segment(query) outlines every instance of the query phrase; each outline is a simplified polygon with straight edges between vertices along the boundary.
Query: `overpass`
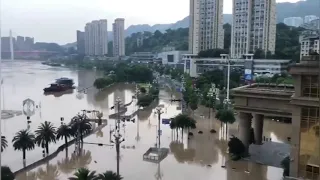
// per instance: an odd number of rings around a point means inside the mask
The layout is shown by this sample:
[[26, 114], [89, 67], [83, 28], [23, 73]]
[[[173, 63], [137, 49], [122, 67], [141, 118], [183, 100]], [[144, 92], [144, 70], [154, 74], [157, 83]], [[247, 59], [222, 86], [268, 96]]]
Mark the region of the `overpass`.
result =
[[251, 125], [253, 121], [254, 135], [256, 144], [262, 144], [263, 122], [264, 116], [282, 117], [291, 118], [292, 114], [290, 104], [291, 98], [294, 93], [294, 89], [293, 85], [275, 84], [256, 83], [232, 89], [231, 94], [234, 98], [235, 101], [234, 106], [234, 110], [238, 112], [239, 118], [239, 139], [243, 142], [246, 147], [249, 147], [250, 133]]

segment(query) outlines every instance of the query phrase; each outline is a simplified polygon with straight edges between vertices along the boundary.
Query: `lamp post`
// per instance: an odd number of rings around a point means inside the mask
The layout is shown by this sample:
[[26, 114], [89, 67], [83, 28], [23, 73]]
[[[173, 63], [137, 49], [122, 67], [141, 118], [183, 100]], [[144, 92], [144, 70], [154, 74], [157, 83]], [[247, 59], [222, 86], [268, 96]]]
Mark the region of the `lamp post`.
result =
[[120, 126], [121, 128], [120, 122], [121, 124], [120, 115], [120, 105], [121, 101], [119, 97], [116, 99], [117, 113], [117, 118], [115, 128], [115, 133], [114, 137], [115, 141], [111, 141], [113, 144], [114, 142], [116, 146], [117, 160], [117, 175], [119, 175], [119, 171], [120, 167], [119, 168], [120, 162], [120, 144], [125, 140], [120, 133]]
[[[140, 140], [139, 131], [139, 119], [137, 119], [137, 133], [136, 140], [139, 141]], [[136, 86], [136, 99], [138, 102], [138, 96], [140, 93], [140, 91], [137, 85]], [[138, 107], [137, 105], [137, 109], [138, 111]]]
[[229, 105], [229, 95], [230, 91], [229, 93], [230, 89], [230, 59], [228, 54], [227, 59], [227, 64], [228, 62], [227, 69], [227, 95], [226, 100]]
[[156, 111], [158, 115], [158, 148], [160, 151], [161, 143], [161, 121], [160, 123], [161, 119], [161, 114], [165, 113], [163, 112], [161, 107], [157, 107], [156, 110]]

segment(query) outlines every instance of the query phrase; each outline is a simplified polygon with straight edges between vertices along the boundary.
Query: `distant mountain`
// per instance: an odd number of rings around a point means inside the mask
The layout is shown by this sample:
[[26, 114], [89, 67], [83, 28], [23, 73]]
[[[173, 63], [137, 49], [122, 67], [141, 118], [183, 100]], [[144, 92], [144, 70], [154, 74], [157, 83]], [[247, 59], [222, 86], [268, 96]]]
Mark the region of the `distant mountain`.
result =
[[[309, 15], [315, 15], [319, 16], [319, 0], [303, 0], [305, 1], [300, 1], [296, 3], [277, 3], [276, 9], [277, 11], [277, 22], [283, 22], [284, 18], [291, 17], [302, 17]], [[185, 28], [189, 27], [189, 16], [188, 16], [183, 19], [174, 23], [168, 24], [158, 24], [151, 26], [147, 24], [136, 25], [132, 25], [128, 27], [125, 31], [126, 36], [130, 36], [131, 34], [139, 32], [148, 31], [153, 32], [157, 30], [163, 32], [167, 29], [172, 29]], [[223, 17], [223, 21], [225, 25], [227, 23], [232, 24], [232, 14], [224, 14]], [[112, 32], [108, 32], [108, 36], [110, 42], [111, 40], [112, 42], [113, 36]]]
[[294, 3], [288, 3], [290, 2], [282, 3], [277, 3], [277, 21], [279, 22], [283, 22], [284, 18], [291, 17], [302, 17], [309, 15], [314, 15], [319, 16], [320, 11], [318, 10], [320, 9], [319, 4], [319, 0], [304, 0], [306, 1], [301, 1]]
[[[151, 26], [146, 24], [138, 25], [133, 25], [129, 26], [126, 30], [126, 35], [129, 36], [133, 33], [141, 32], [146, 31], [154, 32], [154, 31], [158, 30], [162, 32], [163, 32], [168, 29], [172, 29], [185, 28], [189, 27], [189, 16], [188, 16], [183, 19], [175, 23], [167, 24], [158, 24]], [[227, 23], [231, 24], [232, 20], [232, 14], [224, 14], [224, 21], [223, 19], [224, 24]]]

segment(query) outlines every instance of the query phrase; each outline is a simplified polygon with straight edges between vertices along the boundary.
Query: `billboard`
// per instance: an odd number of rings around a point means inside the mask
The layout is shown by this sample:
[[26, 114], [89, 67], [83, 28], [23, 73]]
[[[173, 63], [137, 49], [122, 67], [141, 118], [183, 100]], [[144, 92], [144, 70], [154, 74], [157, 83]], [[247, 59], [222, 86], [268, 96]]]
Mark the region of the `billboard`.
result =
[[245, 68], [244, 76], [244, 80], [246, 81], [250, 81], [250, 83], [253, 79], [253, 60], [249, 59], [251, 60], [246, 60], [244, 64], [244, 70]]
[[186, 60], [186, 69], [189, 70], [190, 70], [190, 60]]

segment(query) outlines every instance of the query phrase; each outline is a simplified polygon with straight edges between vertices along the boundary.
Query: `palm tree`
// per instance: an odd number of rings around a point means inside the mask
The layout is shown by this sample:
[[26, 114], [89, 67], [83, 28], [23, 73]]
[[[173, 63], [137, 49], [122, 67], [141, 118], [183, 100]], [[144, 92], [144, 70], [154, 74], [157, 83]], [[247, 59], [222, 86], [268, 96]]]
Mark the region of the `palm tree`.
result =
[[1, 166], [1, 180], [14, 180], [15, 178], [14, 174], [13, 173], [9, 167], [7, 166]]
[[1, 136], [1, 153], [8, 145], [8, 143], [5, 136]]
[[44, 121], [46, 122], [42, 123], [41, 123], [37, 130], [35, 131], [36, 137], [35, 142], [36, 142], [38, 146], [43, 146], [46, 148], [46, 152], [48, 155], [49, 151], [49, 143], [54, 142], [55, 144], [56, 140], [56, 136], [57, 132], [56, 131], [56, 126], [55, 128], [51, 122]]
[[65, 141], [65, 148], [69, 147], [68, 146], [68, 137], [69, 139], [72, 135], [72, 131], [70, 126], [64, 124], [60, 126], [57, 131], [56, 139], [63, 139], [64, 137]]
[[17, 132], [12, 141], [13, 143], [14, 150], [22, 150], [23, 154], [23, 160], [27, 159], [26, 158], [26, 150], [31, 150], [35, 148], [35, 136], [27, 130], [19, 130], [21, 131]]
[[77, 170], [74, 174], [75, 177], [70, 177], [69, 180], [95, 180], [96, 178], [95, 171], [90, 171], [89, 169], [85, 168], [81, 168]]
[[106, 172], [99, 174], [96, 179], [99, 180], [120, 180], [124, 178], [120, 175], [117, 175], [115, 172], [111, 171], [106, 171]]
[[217, 113], [215, 117], [216, 118], [221, 121], [221, 127], [223, 122], [224, 123], [226, 124], [226, 139], [227, 137], [228, 123], [231, 124], [233, 124], [235, 121], [236, 120], [234, 114], [232, 110], [224, 109], [220, 109]]
[[83, 136], [91, 132], [92, 130], [92, 125], [88, 119], [85, 115], [78, 115], [74, 117], [73, 117], [70, 123], [71, 128], [72, 130], [72, 134], [75, 136], [77, 136], [80, 131], [80, 138], [82, 143], [83, 141]]

